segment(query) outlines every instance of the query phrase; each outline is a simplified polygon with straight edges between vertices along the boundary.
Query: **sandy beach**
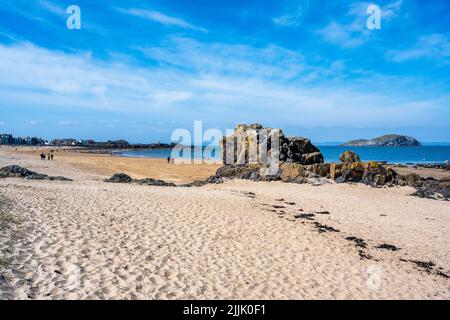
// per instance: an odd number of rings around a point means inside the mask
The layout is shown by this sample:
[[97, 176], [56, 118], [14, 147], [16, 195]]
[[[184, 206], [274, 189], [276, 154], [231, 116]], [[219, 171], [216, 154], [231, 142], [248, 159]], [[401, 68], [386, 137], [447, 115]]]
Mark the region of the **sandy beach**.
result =
[[70, 178], [75, 181], [38, 181], [15, 178], [0, 179], [0, 197], [9, 201], [8, 212], [13, 218], [12, 222], [2, 223], [1, 250], [0, 299], [450, 299], [450, 202], [409, 196], [415, 190], [409, 187], [374, 188], [360, 184], [327, 184], [319, 186], [278, 182], [256, 182], [240, 180], [189, 188], [146, 186], [102, 182], [114, 173], [123, 172], [135, 178], [158, 178], [178, 184], [206, 178], [215, 172], [217, 165], [174, 165], [158, 159], [121, 158], [104, 155], [84, 154], [61, 150], [55, 153], [55, 161], [38, 160], [39, 151], [27, 149], [0, 148], [0, 167], [16, 164], [37, 172]]

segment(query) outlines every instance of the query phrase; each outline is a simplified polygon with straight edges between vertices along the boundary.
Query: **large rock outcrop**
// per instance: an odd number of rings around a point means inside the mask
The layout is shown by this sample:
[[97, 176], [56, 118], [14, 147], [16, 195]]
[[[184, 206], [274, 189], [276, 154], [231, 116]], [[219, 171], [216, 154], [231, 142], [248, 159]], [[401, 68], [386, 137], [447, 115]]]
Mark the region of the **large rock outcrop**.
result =
[[[257, 164], [270, 165], [271, 158], [277, 157], [279, 161], [289, 163], [297, 163], [307, 165], [318, 163], [323, 163], [324, 159], [318, 148], [313, 145], [309, 139], [298, 137], [286, 137], [281, 129], [266, 128], [259, 124], [254, 124], [248, 125], [240, 124], [235, 129], [233, 134], [224, 138], [222, 143], [223, 157], [223, 161], [225, 165], [244, 164]], [[276, 138], [278, 138], [278, 150], [275, 150], [273, 145]], [[265, 147], [267, 153], [261, 153], [261, 147]]]

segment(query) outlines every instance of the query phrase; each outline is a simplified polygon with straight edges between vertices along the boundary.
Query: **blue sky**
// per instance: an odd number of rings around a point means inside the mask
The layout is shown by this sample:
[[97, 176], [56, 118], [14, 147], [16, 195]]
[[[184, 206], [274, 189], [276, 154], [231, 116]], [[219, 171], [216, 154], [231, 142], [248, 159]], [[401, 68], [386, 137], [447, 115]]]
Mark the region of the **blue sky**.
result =
[[[232, 128], [238, 123], [259, 122], [267, 126], [280, 127], [289, 135], [308, 136], [315, 142], [368, 138], [387, 133], [409, 134], [423, 141], [450, 141], [450, 1], [378, 0], [374, 2], [311, 0], [259, 1], [255, 0], [199, 1], [149, 1], [119, 0], [99, 1], [77, 0], [0, 0], [0, 131], [21, 135], [38, 135], [46, 138], [65, 137], [104, 139], [124, 138], [136, 142], [169, 141], [172, 130], [179, 128], [191, 128], [194, 120], [202, 120], [204, 128]], [[81, 30], [69, 30], [66, 26], [66, 8], [73, 3], [81, 8]], [[366, 26], [368, 4], [377, 4], [381, 9], [381, 30], [369, 30]]]

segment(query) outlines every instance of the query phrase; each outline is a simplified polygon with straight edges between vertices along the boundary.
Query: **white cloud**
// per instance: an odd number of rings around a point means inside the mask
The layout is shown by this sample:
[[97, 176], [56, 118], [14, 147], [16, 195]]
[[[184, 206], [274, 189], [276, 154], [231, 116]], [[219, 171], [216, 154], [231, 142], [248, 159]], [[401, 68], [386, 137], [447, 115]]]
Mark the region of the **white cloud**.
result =
[[388, 59], [390, 59], [396, 62], [402, 62], [424, 58], [429, 58], [441, 62], [446, 63], [450, 63], [450, 39], [446, 35], [440, 34], [433, 34], [429, 35], [420, 37], [416, 44], [412, 47], [404, 50], [390, 50], [387, 54]]
[[337, 44], [345, 48], [353, 48], [358, 47], [365, 43], [367, 35], [367, 31], [360, 27], [359, 24], [343, 25], [335, 22], [331, 22], [324, 28], [319, 30], [318, 33], [327, 41], [331, 43]]
[[67, 15], [66, 12], [65, 8], [59, 6], [52, 3], [52, 2], [45, 0], [39, 0], [38, 5], [50, 12], [54, 14], [59, 15], [62, 17], [64, 17]]
[[162, 46], [137, 48], [141, 51], [148, 57], [157, 61], [163, 65], [167, 64], [172, 66], [205, 74], [216, 73], [246, 78], [264, 78], [269, 79], [274, 77], [280, 80], [291, 80], [301, 75], [305, 65], [304, 58], [301, 53], [286, 49], [278, 46], [272, 45], [258, 49], [253, 48], [249, 46], [240, 44], [234, 45], [219, 43], [202, 43], [190, 38], [184, 38], [174, 37], [164, 42]]
[[[351, 22], [345, 24], [332, 21], [323, 28], [320, 29], [316, 32], [323, 37], [326, 41], [340, 46], [344, 48], [355, 48], [361, 46], [369, 40], [372, 33], [366, 26], [366, 22], [368, 17], [367, 10], [368, 6], [373, 3], [368, 2], [355, 2], [350, 5], [346, 15], [351, 21]], [[397, 16], [401, 9], [402, 0], [398, 0], [381, 7], [381, 25], [386, 22], [391, 20]]]
[[67, 126], [76, 124], [78, 123], [73, 121], [67, 120], [63, 120], [65, 121], [60, 121], [59, 120], [58, 125], [63, 126]]
[[301, 24], [303, 16], [305, 15], [309, 8], [310, 2], [309, 0], [290, 0], [285, 9], [284, 8], [284, 13], [280, 16], [273, 18], [273, 22], [278, 25], [285, 26], [297, 26]]
[[[448, 95], [419, 96], [398, 79], [378, 77], [375, 82], [372, 75], [364, 75], [364, 82], [357, 79], [346, 80], [340, 75], [348, 73], [342, 60], [325, 64], [322, 60], [319, 66], [310, 63], [301, 54], [275, 46], [256, 48], [244, 45], [231, 45], [219, 43], [202, 43], [191, 39], [175, 38], [158, 48], [141, 48], [149, 57], [160, 63], [152, 67], [138, 67], [133, 65], [96, 60], [89, 55], [73, 55], [41, 48], [31, 44], [0, 45], [0, 109], [13, 105], [32, 110], [64, 109], [75, 110], [82, 109], [105, 112], [111, 111], [131, 117], [188, 122], [192, 120], [241, 122], [254, 121], [265, 122], [278, 121], [290, 125], [385, 125], [387, 113], [391, 123], [412, 125], [442, 123], [446, 118], [438, 109], [450, 102]], [[384, 83], [385, 87], [379, 87], [376, 83]]]
[[388, 4], [386, 6], [382, 7], [382, 19], [383, 19], [388, 21], [395, 17], [397, 17], [401, 9], [402, 3], [403, 5], [403, 0], [399, 0]]
[[29, 120], [28, 119], [27, 124], [34, 125], [38, 124], [44, 121], [40, 120]]
[[127, 9], [118, 8], [117, 10], [123, 13], [129, 14], [135, 16], [143, 18], [157, 22], [167, 26], [175, 26], [186, 29], [191, 29], [196, 31], [207, 32], [207, 30], [203, 28], [195, 26], [184, 20], [180, 18], [169, 16], [160, 12], [151, 10], [137, 9], [133, 8]]

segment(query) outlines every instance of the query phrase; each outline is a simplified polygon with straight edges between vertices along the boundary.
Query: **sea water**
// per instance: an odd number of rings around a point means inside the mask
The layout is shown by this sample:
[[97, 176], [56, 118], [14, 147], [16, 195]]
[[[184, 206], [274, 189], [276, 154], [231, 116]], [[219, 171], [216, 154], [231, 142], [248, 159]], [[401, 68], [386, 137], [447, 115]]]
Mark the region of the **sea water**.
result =
[[[356, 152], [360, 157], [362, 161], [386, 161], [390, 163], [397, 163], [401, 164], [412, 163], [440, 163], [450, 160], [450, 145], [427, 145], [419, 147], [350, 147], [323, 145], [317, 146], [322, 153], [326, 162], [335, 162], [339, 161], [339, 155], [346, 150], [351, 150]], [[181, 154], [172, 155], [171, 149], [151, 149], [147, 150], [125, 151], [116, 154], [127, 157], [135, 157], [166, 158], [170, 156], [176, 158], [185, 157], [198, 158], [202, 153], [198, 151], [197, 156], [191, 148], [184, 148]], [[221, 151], [218, 146], [215, 152], [204, 147], [203, 149], [205, 156], [205, 160], [221, 160]]]

